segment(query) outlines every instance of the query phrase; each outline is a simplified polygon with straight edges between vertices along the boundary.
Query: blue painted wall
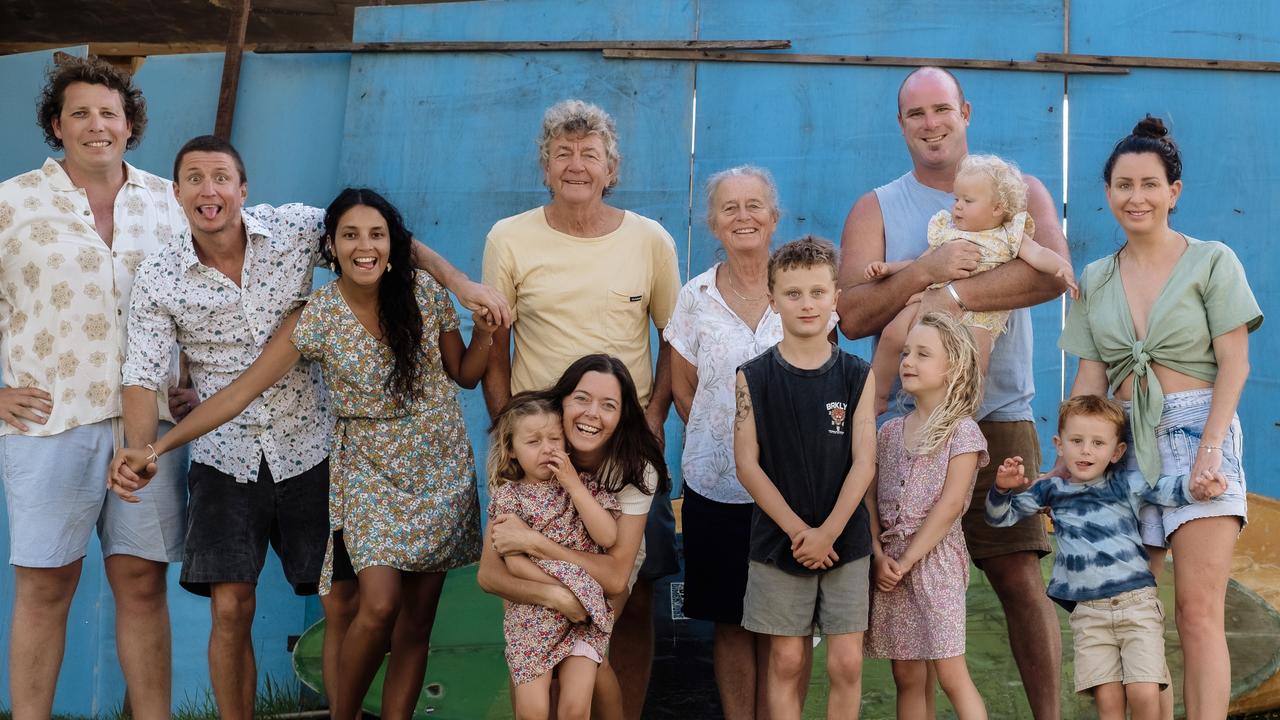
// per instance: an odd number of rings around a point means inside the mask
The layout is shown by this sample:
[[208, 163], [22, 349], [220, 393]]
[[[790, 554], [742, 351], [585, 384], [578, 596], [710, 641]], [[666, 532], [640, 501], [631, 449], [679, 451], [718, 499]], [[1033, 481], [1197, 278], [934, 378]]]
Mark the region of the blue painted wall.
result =
[[[1231, 246], [1243, 263], [1252, 288], [1268, 320], [1250, 338], [1251, 373], [1238, 409], [1245, 436], [1245, 460], [1249, 490], [1273, 497], [1280, 496], [1280, 456], [1267, 450], [1277, 439], [1280, 374], [1275, 363], [1280, 344], [1274, 325], [1280, 318], [1280, 287], [1276, 282], [1275, 228], [1280, 218], [1280, 138], [1270, 125], [1280, 111], [1280, 73], [1141, 69], [1126, 76], [1070, 76], [1069, 171], [1068, 223], [1075, 266], [1117, 251], [1125, 238], [1106, 204], [1101, 177], [1102, 168], [1114, 145], [1147, 113], [1163, 118], [1184, 153], [1183, 190], [1171, 222], [1174, 229], [1203, 240], [1219, 240]], [[1229, 13], [1222, 6], [1181, 0], [1162, 4], [1159, 13], [1140, 2], [1115, 3], [1104, 0], [1072, 0], [1071, 51], [1080, 53], [1196, 57], [1243, 60], [1274, 60], [1280, 56], [1280, 5], [1268, 2], [1234, 2]]]
[[[779, 182], [784, 213], [779, 242], [807, 232], [838, 239], [845, 215], [857, 196], [909, 169], [892, 99], [907, 69], [606, 60], [592, 52], [245, 56], [233, 140], [246, 157], [251, 202], [324, 204], [344, 185], [369, 185], [385, 192], [401, 207], [415, 232], [471, 275], [478, 276], [485, 234], [495, 220], [546, 202], [534, 143], [543, 109], [563, 97], [582, 97], [604, 106], [617, 119], [624, 159], [613, 203], [659, 220], [677, 240], [685, 278], [714, 262], [717, 244], [705, 227], [701, 185], [712, 172], [747, 161], [769, 167]], [[1166, 116], [1185, 151], [1188, 176], [1175, 227], [1202, 238], [1224, 239], [1241, 255], [1265, 312], [1276, 305], [1267, 240], [1278, 219], [1280, 142], [1264, 121], [1276, 115], [1280, 76], [1226, 72], [1136, 71], [1125, 77], [961, 70], [959, 76], [974, 107], [970, 147], [1010, 157], [1045, 183], [1058, 200], [1069, 187], [1069, 237], [1077, 267], [1114, 249], [1122, 238], [1103, 201], [1098, 174], [1111, 145], [1146, 111]], [[1062, 50], [1064, 21], [1061, 0], [780, 3], [763, 0], [690, 0], [652, 4], [639, 13], [625, 0], [493, 0], [434, 5], [358, 9], [355, 40], [702, 39], [790, 38], [791, 52], [1032, 59], [1037, 52]], [[1231, 14], [1188, 0], [1171, 0], [1159, 14], [1138, 0], [1073, 0], [1069, 49], [1089, 53], [1264, 59], [1280, 57], [1280, 7], [1258, 0], [1233, 4]], [[212, 129], [222, 55], [152, 57], [137, 74], [153, 118], [144, 142], [127, 159], [167, 178], [179, 144]], [[124, 690], [114, 655], [111, 601], [94, 544], [74, 606], [57, 710], [79, 715], [117, 707]], [[0, 178], [37, 166], [46, 154], [32, 108], [49, 52], [0, 58], [0, 129], [5, 139]], [[1252, 490], [1280, 496], [1274, 458], [1260, 452], [1275, 431], [1274, 343], [1268, 327], [1252, 337], [1253, 373], [1241, 405]], [[262, 669], [278, 679], [290, 678], [284, 640], [317, 616], [316, 603], [293, 598], [272, 555], [260, 586], [256, 646]], [[208, 681], [203, 649], [208, 630], [208, 603], [177, 589], [175, 570], [171, 606], [175, 631], [175, 704], [203, 696]], [[1035, 308], [1036, 411], [1044, 439], [1050, 434], [1064, 366], [1055, 346], [1063, 303]], [[477, 453], [483, 459], [487, 420], [478, 391], [462, 394]], [[1070, 94], [1069, 175], [1062, 165], [1063, 88]], [[12, 611], [12, 574], [0, 569], [0, 618]], [[668, 425], [669, 460], [678, 471], [681, 427], [674, 418]], [[7, 704], [7, 662], [0, 658], [0, 705]], [[0, 624], [0, 647], [8, 643], [8, 622]], [[869, 342], [845, 343], [865, 355]]]

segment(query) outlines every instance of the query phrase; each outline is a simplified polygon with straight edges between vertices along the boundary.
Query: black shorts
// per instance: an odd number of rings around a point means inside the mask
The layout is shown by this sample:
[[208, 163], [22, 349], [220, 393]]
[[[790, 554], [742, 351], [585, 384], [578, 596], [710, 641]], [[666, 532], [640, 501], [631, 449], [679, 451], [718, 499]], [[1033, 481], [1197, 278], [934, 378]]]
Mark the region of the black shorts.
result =
[[684, 614], [690, 618], [735, 626], [741, 624], [748, 576], [748, 561], [751, 521], [754, 503], [731, 504], [714, 501], [698, 494], [686, 485], [682, 512], [685, 567]]
[[679, 572], [679, 561], [675, 541], [675, 523], [674, 514], [669, 494], [659, 492], [654, 495], [647, 518], [645, 532], [645, 543], [646, 555], [637, 575], [637, 580], [653, 581]]
[[189, 489], [187, 533], [180, 584], [191, 593], [208, 597], [211, 585], [218, 583], [257, 583], [270, 543], [280, 558], [286, 579], [298, 595], [316, 595], [329, 533], [328, 505], [329, 491], [329, 465], [327, 459], [299, 475], [276, 484], [264, 459], [261, 464], [256, 482], [242, 483], [208, 465], [193, 462], [188, 475]]

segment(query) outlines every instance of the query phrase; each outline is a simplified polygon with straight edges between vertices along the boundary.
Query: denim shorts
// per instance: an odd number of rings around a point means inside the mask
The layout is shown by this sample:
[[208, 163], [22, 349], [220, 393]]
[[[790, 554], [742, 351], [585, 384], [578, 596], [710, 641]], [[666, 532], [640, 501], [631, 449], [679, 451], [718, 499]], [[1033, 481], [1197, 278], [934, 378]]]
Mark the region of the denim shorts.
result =
[[[10, 533], [10, 564], [38, 569], [63, 567], [86, 555], [91, 533], [96, 525], [104, 557], [120, 553], [158, 562], [176, 562], [182, 558], [185, 530], [187, 454], [185, 448], [160, 457], [158, 474], [136, 494], [140, 502], [128, 503], [106, 489], [107, 471], [121, 433], [120, 419], [108, 419], [89, 425], [79, 426], [51, 436], [0, 435], [0, 452]], [[162, 421], [158, 433], [166, 433], [173, 425]]]
[[[1176, 508], [1165, 508], [1153, 505], [1142, 505], [1139, 516], [1143, 544], [1154, 547], [1167, 547], [1169, 538], [1178, 527], [1191, 520], [1209, 517], [1234, 516], [1240, 518], [1242, 530], [1247, 521], [1246, 481], [1241, 460], [1243, 456], [1242, 430], [1238, 416], [1233, 417], [1223, 442], [1221, 471], [1227, 480], [1227, 490], [1221, 495], [1208, 501], [1196, 502]], [[1161, 474], [1167, 476], [1186, 475], [1190, 473], [1196, 457], [1213, 396], [1213, 389], [1199, 389], [1165, 394], [1162, 415], [1156, 430], [1156, 441], [1162, 461]], [[1137, 455], [1130, 450], [1121, 461], [1122, 469], [1129, 472], [1139, 472]], [[1129, 411], [1129, 402], [1124, 402], [1125, 410]], [[1128, 443], [1132, 448], [1132, 429]]]

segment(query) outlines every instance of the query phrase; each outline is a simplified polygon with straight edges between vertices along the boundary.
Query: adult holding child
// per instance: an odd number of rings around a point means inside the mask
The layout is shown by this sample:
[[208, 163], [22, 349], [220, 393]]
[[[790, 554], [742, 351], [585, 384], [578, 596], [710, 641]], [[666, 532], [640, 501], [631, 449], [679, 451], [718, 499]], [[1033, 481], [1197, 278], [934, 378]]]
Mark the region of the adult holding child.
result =
[[[492, 418], [516, 392], [548, 388], [572, 362], [589, 353], [606, 353], [620, 359], [633, 377], [646, 424], [659, 439], [670, 404], [669, 347], [660, 339], [656, 369], [650, 344], [650, 323], [661, 332], [670, 318], [680, 284], [674, 241], [658, 222], [609, 205], [604, 199], [616, 184], [621, 159], [615, 122], [603, 109], [580, 100], [565, 100], [546, 109], [538, 142], [543, 178], [551, 194], [551, 202], [495, 223], [486, 240], [483, 281], [501, 292], [515, 311], [513, 326], [496, 332], [493, 354], [484, 379], [485, 400]], [[653, 649], [652, 604], [653, 581], [678, 570], [674, 541], [674, 519], [667, 494], [657, 493], [644, 540], [646, 562], [616, 628], [613, 661], [621, 682], [627, 719], [638, 720], [648, 684]], [[597, 677], [607, 685], [614, 675], [604, 670]], [[613, 690], [598, 686], [598, 697], [610, 697]]]
[[[584, 481], [596, 483], [615, 495], [620, 510], [614, 542], [604, 553], [584, 552], [563, 546], [532, 529], [515, 514], [499, 514], [487, 529], [477, 579], [482, 588], [511, 602], [541, 606], [557, 611], [576, 623], [588, 620], [588, 612], [570, 589], [564, 585], [535, 581], [514, 574], [502, 557], [522, 554], [534, 560], [559, 560], [579, 566], [601, 586], [616, 614], [627, 601], [645, 560], [643, 541], [652, 495], [669, 492], [669, 479], [660, 446], [647, 426], [630, 372], [620, 358], [599, 354], [582, 357], [570, 365], [552, 387], [540, 393], [561, 409], [564, 440], [576, 469]], [[605, 662], [597, 675], [594, 698], [598, 716], [613, 718], [621, 716], [622, 707], [616, 679]]]
[[[898, 92], [898, 120], [912, 163], [911, 171], [859, 198], [847, 217], [842, 240], [843, 257], [839, 311], [842, 332], [851, 339], [880, 334], [916, 293], [923, 293], [919, 315], [939, 309], [959, 318], [962, 313], [1011, 309], [1006, 331], [994, 343], [982, 402], [976, 416], [992, 457], [1022, 456], [1031, 468], [1039, 467], [1039, 444], [1030, 402], [1034, 394], [1031, 321], [1027, 307], [1058, 297], [1067, 285], [1052, 273], [1039, 272], [1020, 258], [976, 275], [981, 250], [971, 242], [949, 242], [926, 254], [929, 219], [954, 205], [958, 166], [968, 154], [967, 129], [973, 112], [956, 78], [943, 68], [925, 67], [908, 73]], [[1029, 518], [1009, 528], [990, 528], [984, 520], [983, 503], [996, 475], [994, 463], [981, 468], [969, 507], [961, 520], [968, 552], [976, 565], [985, 573], [1004, 609], [1011, 649], [1036, 720], [1060, 717], [1061, 636], [1056, 613], [1046, 595], [1039, 561], [1051, 548], [1040, 518]], [[1035, 225], [1034, 242], [1066, 259], [1068, 253], [1053, 199], [1039, 180], [1026, 175], [1026, 209]], [[907, 268], [881, 279], [866, 279], [866, 270], [871, 263], [913, 260]]]
[[[1132, 443], [1124, 464], [1153, 484], [1162, 476], [1221, 473], [1227, 479], [1226, 491], [1214, 499], [1173, 509], [1145, 506], [1141, 513], [1143, 543], [1154, 548], [1173, 547], [1175, 574], [1186, 581], [1175, 584], [1177, 626], [1184, 654], [1184, 702], [1188, 719], [1225, 717], [1230, 697], [1230, 662], [1224, 629], [1225, 595], [1234, 545], [1247, 516], [1241, 428], [1235, 411], [1249, 371], [1248, 336], [1264, 319], [1240, 263], [1229, 247], [1217, 241], [1201, 241], [1170, 228], [1169, 217], [1182, 193], [1182, 156], [1160, 120], [1148, 116], [1115, 146], [1102, 171], [1108, 202], [1127, 239], [1120, 251], [1089, 264], [1080, 278], [1081, 299], [1072, 307], [1058, 346], [1081, 358], [1071, 396], [1112, 393], [1129, 411]], [[1153, 567], [1163, 566], [1164, 550], [1151, 551]], [[1060, 460], [1055, 475], [1066, 469]]]

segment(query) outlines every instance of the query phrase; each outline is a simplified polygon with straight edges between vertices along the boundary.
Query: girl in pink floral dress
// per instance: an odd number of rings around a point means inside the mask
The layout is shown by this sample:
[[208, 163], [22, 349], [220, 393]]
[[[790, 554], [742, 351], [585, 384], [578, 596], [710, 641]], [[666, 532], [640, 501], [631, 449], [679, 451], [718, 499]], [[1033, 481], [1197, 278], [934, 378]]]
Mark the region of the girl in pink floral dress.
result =
[[[515, 514], [531, 528], [562, 547], [584, 552], [601, 552], [614, 544], [617, 536], [616, 514], [621, 510], [616, 496], [593, 481], [580, 477], [566, 454], [560, 404], [545, 395], [527, 392], [515, 395], [494, 420], [488, 464], [491, 500], [488, 513], [490, 520], [502, 514]], [[504, 633], [507, 644], [505, 654], [515, 688], [513, 695], [517, 718], [546, 716], [549, 708], [552, 671], [557, 669], [561, 707], [589, 708], [596, 672], [606, 653], [614, 617], [600, 584], [578, 565], [563, 561], [531, 558], [525, 555], [509, 555], [502, 558], [512, 574], [528, 580], [563, 585], [575, 595], [588, 614], [588, 622], [576, 625], [559, 612], [539, 605], [505, 602]]]
[[985, 705], [970, 677], [965, 662], [965, 603], [969, 561], [960, 521], [972, 494], [978, 468], [988, 462], [985, 440], [972, 416], [981, 401], [981, 378], [976, 347], [968, 330], [943, 313], [928, 313], [908, 334], [899, 369], [903, 391], [914, 397], [915, 409], [909, 415], [891, 420], [880, 429], [878, 439], [878, 474], [874, 489], [867, 494], [872, 516], [874, 590], [866, 646], [866, 656], [891, 659], [897, 691], [897, 718], [926, 717], [926, 693], [932, 690], [927, 678], [927, 662], [934, 661], [938, 679], [961, 720], [986, 719]]

